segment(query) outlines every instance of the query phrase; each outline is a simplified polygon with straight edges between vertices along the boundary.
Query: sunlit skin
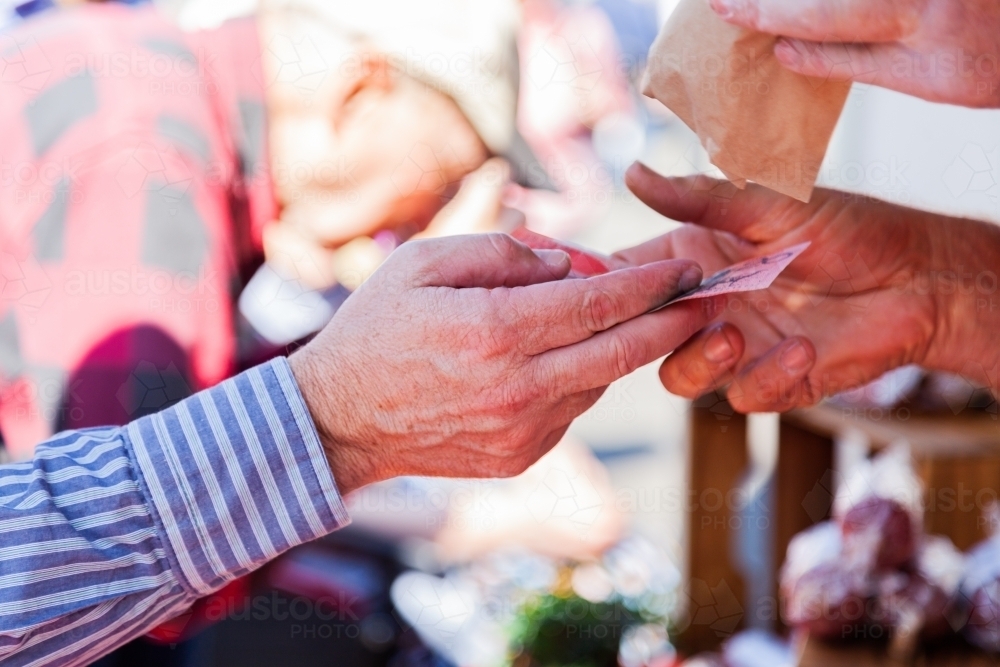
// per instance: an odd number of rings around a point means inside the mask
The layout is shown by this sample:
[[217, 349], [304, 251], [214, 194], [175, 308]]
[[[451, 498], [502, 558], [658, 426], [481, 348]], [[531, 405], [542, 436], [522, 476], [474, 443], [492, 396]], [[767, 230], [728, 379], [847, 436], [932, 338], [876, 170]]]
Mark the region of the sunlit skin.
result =
[[812, 245], [764, 292], [732, 296], [720, 322], [700, 333], [666, 360], [659, 375], [670, 391], [691, 398], [724, 386], [737, 411], [780, 411], [813, 404], [828, 395], [860, 386], [901, 365], [912, 364], [959, 373], [995, 389], [1000, 344], [1000, 308], [983, 308], [984, 300], [996, 299], [996, 267], [1000, 266], [1000, 231], [993, 225], [931, 214], [828, 190], [817, 190], [808, 205], [753, 184], [741, 192], [729, 183], [703, 177], [666, 179], [637, 163], [627, 172], [627, 184], [640, 199], [665, 216], [690, 224], [617, 256], [633, 264], [681, 256], [699, 262], [707, 273], [744, 259], [811, 240]]
[[572, 420], [591, 407], [611, 382], [664, 355], [706, 325], [719, 312], [721, 302], [708, 299], [681, 303], [651, 314], [644, 314], [664, 300], [699, 283], [702, 273], [692, 261], [675, 260], [628, 268], [587, 280], [563, 280], [571, 265], [563, 251], [533, 251], [504, 234], [484, 234], [409, 242], [400, 248], [347, 300], [328, 326], [289, 360], [327, 452], [333, 474], [342, 493], [394, 476], [503, 477], [521, 473], [561, 439]]
[[811, 76], [871, 83], [933, 101], [973, 107], [1000, 107], [1000, 5], [990, 0], [711, 0], [711, 7], [725, 20], [744, 27], [780, 36], [773, 53], [788, 69]]

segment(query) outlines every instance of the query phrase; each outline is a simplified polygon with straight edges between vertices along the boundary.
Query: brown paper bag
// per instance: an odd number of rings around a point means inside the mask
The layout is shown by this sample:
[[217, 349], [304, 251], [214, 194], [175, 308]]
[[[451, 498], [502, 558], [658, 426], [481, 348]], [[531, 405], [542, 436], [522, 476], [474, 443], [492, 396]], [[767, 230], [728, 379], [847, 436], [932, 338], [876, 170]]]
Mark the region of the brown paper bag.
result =
[[712, 162], [741, 189], [750, 180], [803, 201], [809, 200], [833, 131], [850, 90], [850, 83], [816, 79], [795, 74], [782, 67], [773, 55], [775, 37], [730, 25], [716, 15], [705, 0], [681, 0], [651, 49], [642, 92], [664, 103], [698, 135]]

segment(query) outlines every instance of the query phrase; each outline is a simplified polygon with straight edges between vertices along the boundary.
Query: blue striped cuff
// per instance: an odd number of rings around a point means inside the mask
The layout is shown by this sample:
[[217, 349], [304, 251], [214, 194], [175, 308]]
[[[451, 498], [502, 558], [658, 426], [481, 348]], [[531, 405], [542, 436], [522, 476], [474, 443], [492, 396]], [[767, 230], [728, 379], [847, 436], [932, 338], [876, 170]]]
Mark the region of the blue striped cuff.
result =
[[139, 473], [140, 486], [150, 501], [172, 565], [194, 592], [202, 596], [257, 568], [293, 546], [316, 539], [346, 525], [350, 521], [312, 421], [286, 359], [281, 358], [255, 368], [157, 414], [137, 421], [127, 426], [127, 448]]

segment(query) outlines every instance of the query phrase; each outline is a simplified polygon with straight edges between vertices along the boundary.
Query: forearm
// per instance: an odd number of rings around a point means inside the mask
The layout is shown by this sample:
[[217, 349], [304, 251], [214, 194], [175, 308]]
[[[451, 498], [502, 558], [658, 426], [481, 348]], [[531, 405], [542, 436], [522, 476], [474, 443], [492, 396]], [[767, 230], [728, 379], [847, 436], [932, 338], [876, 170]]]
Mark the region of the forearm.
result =
[[348, 519], [311, 420], [285, 360], [279, 360], [253, 370], [164, 411], [124, 427], [64, 433], [39, 446], [32, 462], [0, 468], [0, 662], [7, 664], [83, 665], [185, 610], [196, 599], [257, 568], [289, 548], [322, 536], [346, 524]]
[[937, 217], [928, 222], [931, 237], [935, 239], [932, 258], [921, 275], [915, 276], [913, 289], [930, 290], [938, 312], [935, 336], [929, 348], [925, 366], [960, 374], [997, 392], [1000, 360], [1000, 247], [1000, 228], [985, 222]]

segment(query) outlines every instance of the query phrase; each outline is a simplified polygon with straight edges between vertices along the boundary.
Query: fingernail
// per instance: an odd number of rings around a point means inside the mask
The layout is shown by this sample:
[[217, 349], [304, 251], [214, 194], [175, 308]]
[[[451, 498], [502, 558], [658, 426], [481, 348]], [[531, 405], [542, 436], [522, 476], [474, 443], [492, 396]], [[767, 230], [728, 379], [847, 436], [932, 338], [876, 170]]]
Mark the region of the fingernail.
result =
[[732, 0], [710, 0], [710, 6], [717, 15], [726, 20], [733, 18], [735, 15], [736, 9]]
[[701, 284], [702, 276], [702, 271], [700, 267], [696, 266], [692, 266], [685, 270], [681, 276], [679, 281], [678, 288], [680, 292], [687, 292], [696, 288]]
[[805, 347], [799, 342], [795, 341], [780, 355], [780, 363], [785, 370], [790, 374], [796, 374], [800, 373], [808, 368], [812, 362], [809, 354]]
[[570, 264], [570, 259], [568, 254], [564, 250], [549, 249], [544, 250], [535, 250], [535, 254], [548, 266], [554, 269], [561, 270]]
[[730, 359], [734, 353], [734, 349], [723, 331], [720, 327], [709, 337], [704, 346], [704, 354], [707, 360], [716, 364], [722, 363]]

